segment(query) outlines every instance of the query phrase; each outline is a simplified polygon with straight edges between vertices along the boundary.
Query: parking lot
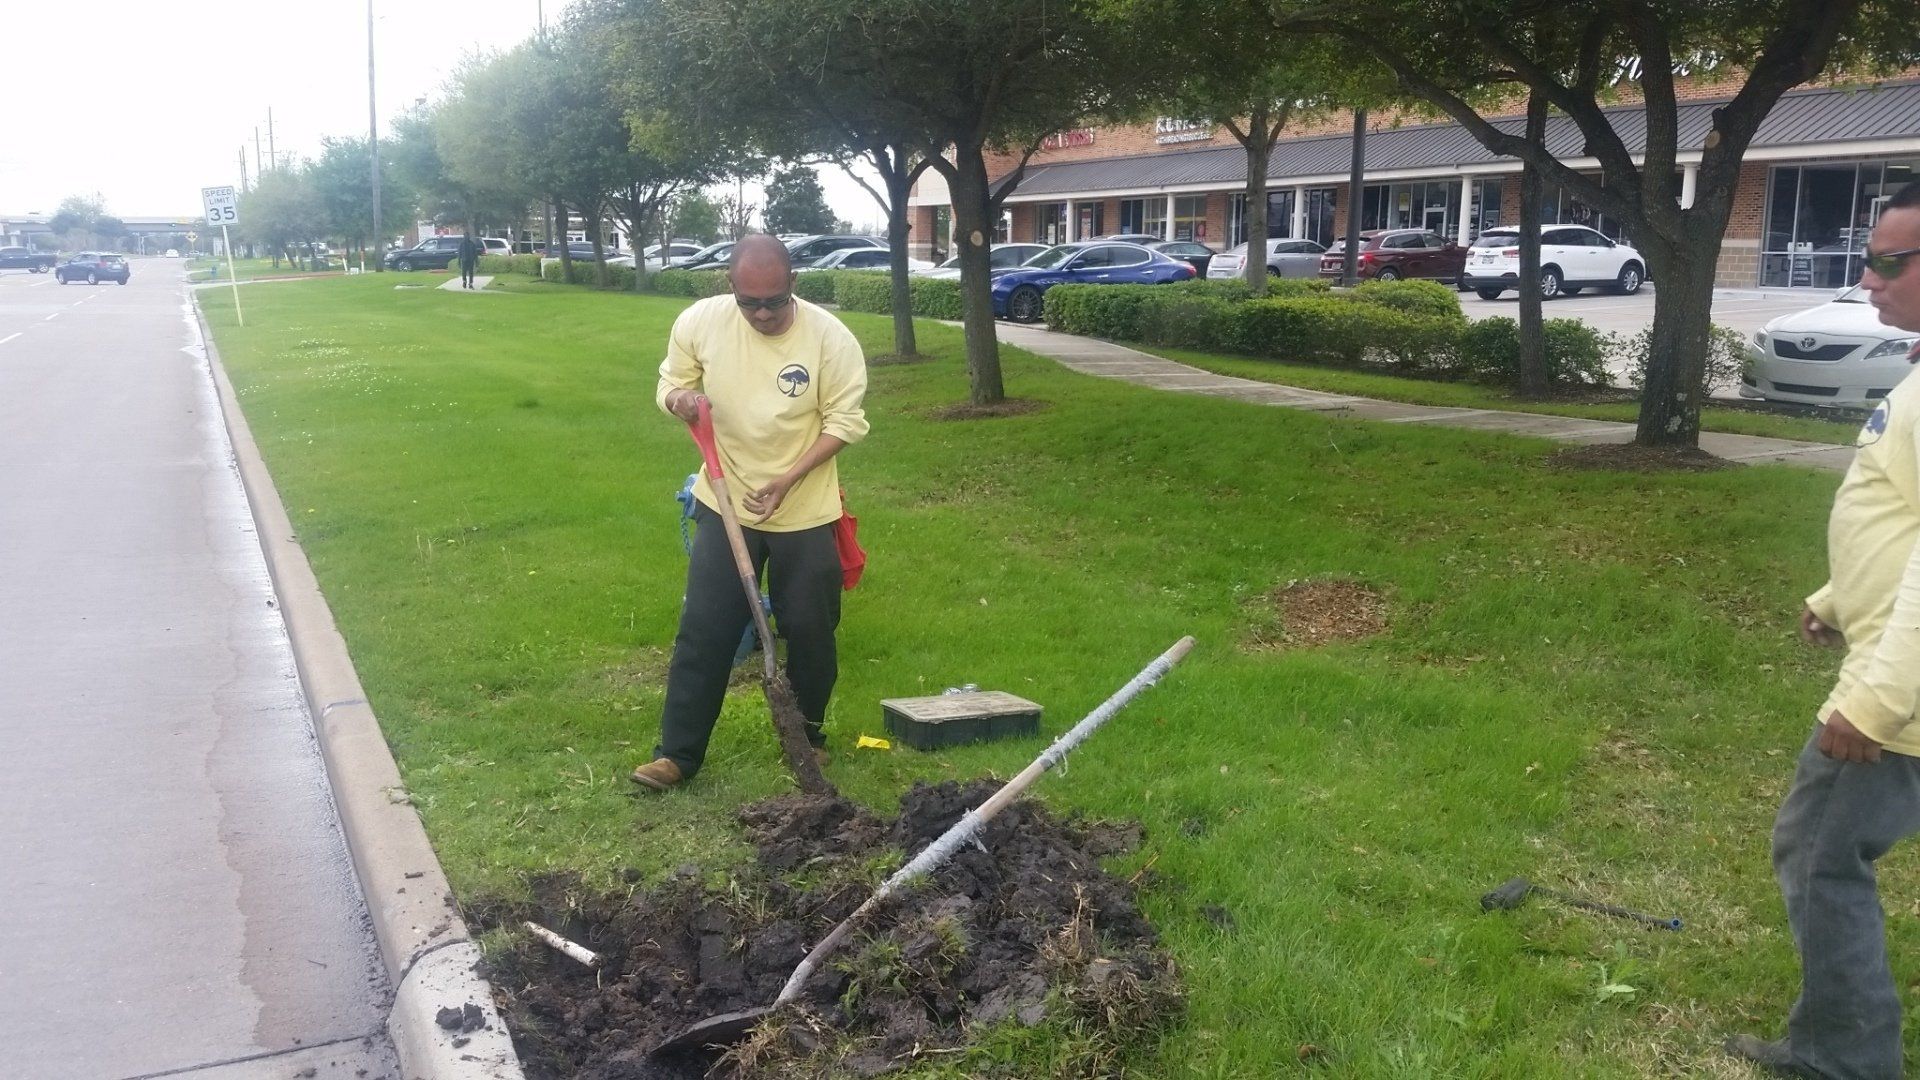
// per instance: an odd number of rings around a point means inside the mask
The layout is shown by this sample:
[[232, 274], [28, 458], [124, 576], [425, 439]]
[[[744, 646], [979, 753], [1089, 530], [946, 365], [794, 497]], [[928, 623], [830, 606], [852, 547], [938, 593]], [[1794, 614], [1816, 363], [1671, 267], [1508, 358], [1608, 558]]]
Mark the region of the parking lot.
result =
[[[1655, 302], [1655, 286], [1650, 283], [1632, 297], [1600, 292], [1557, 298], [1542, 305], [1545, 318], [1579, 318], [1600, 331], [1632, 337], [1652, 322]], [[1755, 331], [1774, 318], [1816, 306], [1833, 297], [1828, 290], [1806, 289], [1802, 290], [1716, 290], [1712, 308], [1714, 323], [1734, 329], [1749, 339]], [[1518, 294], [1506, 293], [1491, 302], [1470, 294], [1461, 294], [1461, 308], [1470, 320], [1501, 316], [1518, 319]], [[1623, 364], [1610, 371], [1617, 382], [1624, 384], [1627, 372]], [[1715, 389], [1716, 395], [1737, 396], [1737, 389], [1731, 385]]]

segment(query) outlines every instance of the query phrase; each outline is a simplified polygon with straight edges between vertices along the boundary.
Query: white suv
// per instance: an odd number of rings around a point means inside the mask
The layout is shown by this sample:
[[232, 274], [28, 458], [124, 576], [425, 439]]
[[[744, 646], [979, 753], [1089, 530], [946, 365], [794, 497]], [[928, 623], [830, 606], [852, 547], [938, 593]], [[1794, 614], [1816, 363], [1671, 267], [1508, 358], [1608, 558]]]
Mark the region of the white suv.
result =
[[[1541, 291], [1543, 299], [1574, 295], [1588, 287], [1608, 287], [1625, 296], [1637, 292], [1646, 278], [1646, 262], [1637, 250], [1584, 226], [1551, 225], [1543, 228], [1541, 238]], [[1503, 292], [1517, 288], [1519, 259], [1518, 228], [1500, 227], [1486, 230], [1471, 245], [1462, 281], [1463, 287], [1474, 290], [1484, 300], [1494, 300]]]

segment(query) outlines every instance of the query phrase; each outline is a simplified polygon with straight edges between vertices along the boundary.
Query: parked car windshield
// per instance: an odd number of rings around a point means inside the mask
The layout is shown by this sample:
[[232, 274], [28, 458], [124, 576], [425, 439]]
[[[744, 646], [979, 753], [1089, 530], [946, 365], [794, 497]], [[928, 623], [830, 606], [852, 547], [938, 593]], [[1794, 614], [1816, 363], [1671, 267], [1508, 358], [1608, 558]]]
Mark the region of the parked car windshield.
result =
[[1080, 245], [1060, 245], [1038, 254], [1022, 265], [1026, 268], [1035, 268], [1046, 269], [1058, 267], [1066, 262], [1081, 250]]

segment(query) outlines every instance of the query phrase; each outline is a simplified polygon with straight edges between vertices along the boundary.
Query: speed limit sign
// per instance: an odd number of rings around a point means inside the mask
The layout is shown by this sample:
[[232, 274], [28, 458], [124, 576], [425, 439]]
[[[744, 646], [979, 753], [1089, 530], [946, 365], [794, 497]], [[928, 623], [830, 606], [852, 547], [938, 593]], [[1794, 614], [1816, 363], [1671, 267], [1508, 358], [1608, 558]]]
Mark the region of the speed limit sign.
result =
[[211, 227], [231, 226], [237, 224], [237, 197], [235, 188], [231, 186], [202, 188], [202, 192], [207, 224]]

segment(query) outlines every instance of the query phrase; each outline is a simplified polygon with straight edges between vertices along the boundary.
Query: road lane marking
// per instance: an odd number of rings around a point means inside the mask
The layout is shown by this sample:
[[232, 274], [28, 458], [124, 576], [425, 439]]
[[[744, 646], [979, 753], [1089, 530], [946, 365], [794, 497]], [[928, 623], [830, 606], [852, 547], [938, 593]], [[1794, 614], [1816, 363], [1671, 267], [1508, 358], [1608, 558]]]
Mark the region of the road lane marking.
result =
[[44, 321], [51, 321], [59, 317], [60, 312], [55, 312], [45, 317]]
[[23, 335], [19, 332], [16, 332], [4, 338], [0, 338], [0, 345], [4, 345], [9, 342]]

